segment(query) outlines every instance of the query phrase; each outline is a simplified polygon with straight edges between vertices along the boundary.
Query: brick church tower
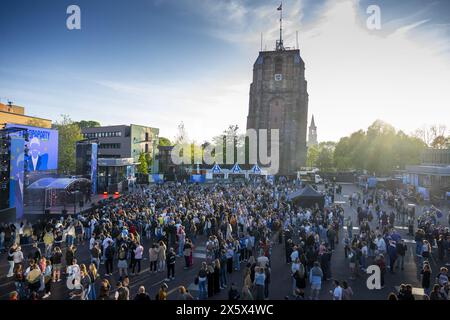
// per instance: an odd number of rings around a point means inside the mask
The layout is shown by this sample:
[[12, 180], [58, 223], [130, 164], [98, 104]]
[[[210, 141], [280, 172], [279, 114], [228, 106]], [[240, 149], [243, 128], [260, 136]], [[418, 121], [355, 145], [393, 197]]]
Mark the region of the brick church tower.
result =
[[280, 39], [276, 41], [276, 47], [274, 51], [261, 51], [253, 67], [253, 81], [250, 86], [249, 110], [247, 120], [247, 129], [267, 129], [270, 133], [270, 129], [279, 129], [280, 144], [279, 175], [294, 175], [306, 162], [307, 146], [306, 142], [308, 110], [308, 101], [307, 82], [305, 78], [305, 64], [300, 55], [300, 50], [296, 49], [285, 48], [282, 39], [282, 9], [280, 5]]

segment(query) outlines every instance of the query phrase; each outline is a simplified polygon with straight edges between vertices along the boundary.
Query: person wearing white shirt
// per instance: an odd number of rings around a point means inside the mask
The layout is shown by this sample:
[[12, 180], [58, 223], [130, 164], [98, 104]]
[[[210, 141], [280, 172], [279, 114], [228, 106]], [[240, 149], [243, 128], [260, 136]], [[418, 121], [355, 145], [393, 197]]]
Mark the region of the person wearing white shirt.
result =
[[293, 251], [290, 256], [291, 260], [291, 261], [295, 261], [299, 258], [299, 254], [297, 250], [297, 249], [296, 245], [293, 249]]
[[103, 250], [102, 260], [105, 261], [106, 259], [105, 252], [106, 254], [106, 250], [108, 247], [110, 242], [111, 244], [113, 240], [112, 239], [110, 236], [108, 236], [103, 240], [102, 244]]
[[89, 243], [89, 250], [93, 250], [91, 249], [93, 248], [96, 241], [94, 237], [95, 236], [91, 236]]
[[269, 258], [263, 255], [261, 255], [261, 256], [257, 258], [257, 261], [260, 267], [265, 268], [268, 266], [269, 262]]
[[291, 268], [291, 275], [293, 280], [292, 283], [292, 289], [293, 295], [295, 295], [296, 287], [296, 283], [295, 274], [299, 269], [300, 271], [300, 264], [301, 264], [299, 259], [298, 258], [292, 263]]
[[385, 254], [387, 249], [386, 244], [384, 240], [381, 236], [382, 235], [378, 235], [377, 240], [376, 239], [377, 250], [381, 253]]
[[368, 254], [368, 247], [366, 243], [364, 241], [364, 244], [361, 250], [362, 257], [362, 264], [361, 268], [365, 269], [363, 271], [367, 270], [366, 269], [367, 260]]

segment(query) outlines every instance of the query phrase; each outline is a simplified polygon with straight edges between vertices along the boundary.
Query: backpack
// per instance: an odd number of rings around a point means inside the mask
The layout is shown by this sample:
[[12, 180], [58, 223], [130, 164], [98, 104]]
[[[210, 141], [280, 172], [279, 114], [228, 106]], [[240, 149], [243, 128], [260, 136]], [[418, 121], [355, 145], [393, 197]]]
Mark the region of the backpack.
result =
[[120, 250], [119, 255], [119, 259], [121, 260], [125, 260], [127, 256], [126, 251], [127, 250]]

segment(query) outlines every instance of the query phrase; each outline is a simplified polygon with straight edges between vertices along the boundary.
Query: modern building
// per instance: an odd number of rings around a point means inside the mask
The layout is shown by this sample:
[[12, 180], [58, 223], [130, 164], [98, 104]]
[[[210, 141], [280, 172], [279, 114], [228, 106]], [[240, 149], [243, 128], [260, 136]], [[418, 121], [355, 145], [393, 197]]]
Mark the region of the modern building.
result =
[[314, 117], [314, 115], [312, 115], [312, 118], [311, 123], [309, 127], [308, 140], [308, 146], [313, 146], [318, 145], [317, 132], [317, 128], [315, 124]]
[[0, 125], [10, 123], [18, 124], [23, 125], [40, 127], [49, 129], [52, 125], [52, 121], [48, 119], [41, 118], [30, 116], [25, 115], [25, 108], [21, 106], [14, 105], [10, 102], [7, 104], [0, 103]]
[[408, 166], [406, 168], [406, 173], [405, 177], [406, 183], [413, 187], [426, 198], [435, 199], [443, 199], [450, 194], [450, 149], [427, 149], [421, 156], [422, 163], [420, 165]]
[[97, 139], [99, 144], [99, 149], [98, 154], [99, 158], [114, 158], [118, 159], [123, 158], [133, 158], [134, 162], [138, 163], [141, 152], [153, 154], [153, 150], [157, 150], [156, 146], [158, 142], [159, 129], [155, 128], [131, 124], [132, 125], [127, 125], [107, 126], [87, 128], [82, 129], [82, 133], [85, 139]]
[[293, 175], [306, 164], [307, 146], [306, 142], [308, 109], [308, 101], [307, 82], [305, 78], [305, 64], [298, 49], [285, 48], [283, 44], [281, 24], [280, 25], [280, 39], [276, 41], [275, 51], [260, 51], [253, 68], [253, 81], [250, 86], [249, 110], [247, 120], [247, 129], [265, 129], [269, 132], [273, 129], [279, 129], [279, 175]]
[[139, 157], [141, 153], [149, 153], [154, 161], [148, 172], [158, 173], [158, 162], [157, 158], [158, 150], [159, 129], [150, 127], [131, 124], [132, 125], [121, 125], [86, 128], [82, 129], [82, 133], [85, 139], [95, 139], [98, 143], [98, 191], [102, 192], [106, 191], [111, 192], [119, 191], [120, 192], [126, 188], [126, 183], [135, 179], [135, 167], [139, 162]]

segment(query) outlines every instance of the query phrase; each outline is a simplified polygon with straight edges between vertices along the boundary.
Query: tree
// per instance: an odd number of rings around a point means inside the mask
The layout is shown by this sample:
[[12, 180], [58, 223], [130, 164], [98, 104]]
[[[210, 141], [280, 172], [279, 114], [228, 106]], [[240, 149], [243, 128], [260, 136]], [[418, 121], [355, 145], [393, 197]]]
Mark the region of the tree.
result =
[[75, 122], [80, 128], [81, 129], [97, 127], [99, 127], [102, 125], [99, 122], [90, 120], [89, 121], [83, 120], [82, 120], [78, 122]]
[[427, 146], [432, 147], [432, 145], [435, 139], [440, 136], [445, 136], [447, 131], [447, 127], [445, 125], [439, 124], [435, 124], [433, 125], [427, 126], [425, 125], [418, 129], [414, 132], [414, 136], [422, 140]]
[[334, 152], [336, 143], [329, 141], [327, 142], [321, 142], [318, 146], [318, 153], [316, 165], [322, 172], [327, 172], [331, 171], [334, 167]]
[[431, 142], [431, 147], [437, 149], [444, 149], [447, 147], [448, 139], [448, 138], [446, 139], [444, 135], [440, 135], [436, 137], [435, 137], [432, 143]]
[[310, 167], [314, 167], [317, 165], [317, 161], [319, 154], [319, 146], [317, 145], [311, 145], [313, 146], [309, 146], [307, 152], [307, 166]]
[[420, 163], [420, 156], [422, 152], [426, 147], [425, 143], [416, 137], [407, 135], [401, 131], [396, 131], [394, 127], [387, 123], [377, 120], [368, 128], [366, 132], [362, 130], [355, 132], [348, 137], [341, 138], [337, 144], [334, 151], [334, 164], [338, 170], [356, 169], [361, 170], [365, 169], [372, 173], [381, 174], [388, 174], [397, 169], [402, 169], [407, 165]]
[[76, 171], [76, 158], [75, 154], [76, 148], [76, 142], [82, 140], [82, 136], [80, 128], [76, 123], [72, 121], [68, 115], [61, 115], [61, 121], [53, 123], [53, 128], [58, 130], [59, 141], [58, 162], [58, 172], [65, 174], [70, 174]]
[[159, 146], [171, 146], [173, 145], [171, 141], [167, 138], [163, 137], [159, 137]]
[[147, 171], [152, 170], [153, 160], [152, 153], [148, 152], [146, 153], [145, 154], [145, 160], [147, 164]]
[[148, 166], [145, 154], [144, 152], [141, 152], [139, 156], [139, 164], [137, 168], [138, 173], [146, 175], [148, 175]]

